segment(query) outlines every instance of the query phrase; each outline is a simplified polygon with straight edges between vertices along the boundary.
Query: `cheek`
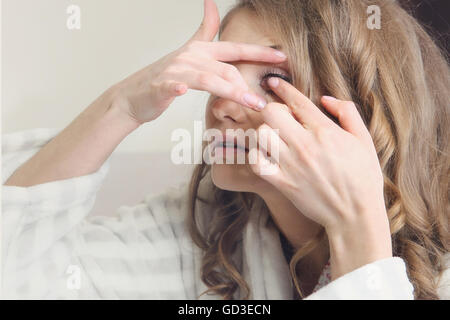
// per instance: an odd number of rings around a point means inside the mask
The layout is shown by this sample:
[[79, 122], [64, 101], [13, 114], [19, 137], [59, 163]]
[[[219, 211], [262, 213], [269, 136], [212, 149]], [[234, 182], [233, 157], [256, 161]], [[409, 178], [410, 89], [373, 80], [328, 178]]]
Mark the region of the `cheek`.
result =
[[205, 125], [206, 129], [208, 129], [212, 128], [214, 121], [214, 116], [212, 112], [212, 108], [209, 106], [208, 105], [205, 111]]

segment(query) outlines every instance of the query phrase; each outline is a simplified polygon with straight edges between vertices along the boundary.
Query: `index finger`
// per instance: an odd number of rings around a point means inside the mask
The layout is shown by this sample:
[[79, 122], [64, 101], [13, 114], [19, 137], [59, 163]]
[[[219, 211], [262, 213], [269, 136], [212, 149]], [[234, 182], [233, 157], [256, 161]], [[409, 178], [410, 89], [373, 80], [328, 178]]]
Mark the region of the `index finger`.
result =
[[274, 47], [260, 45], [225, 41], [220, 41], [216, 42], [211, 42], [207, 43], [208, 48], [208, 52], [210, 52], [215, 60], [224, 61], [244, 61], [275, 62], [281, 62], [287, 59], [286, 55], [280, 51], [273, 48]]
[[268, 80], [269, 86], [277, 96], [281, 98], [292, 111], [302, 125], [306, 128], [313, 128], [319, 125], [326, 125], [331, 123], [334, 124], [313, 102], [295, 87], [288, 82], [279, 78], [273, 77]]

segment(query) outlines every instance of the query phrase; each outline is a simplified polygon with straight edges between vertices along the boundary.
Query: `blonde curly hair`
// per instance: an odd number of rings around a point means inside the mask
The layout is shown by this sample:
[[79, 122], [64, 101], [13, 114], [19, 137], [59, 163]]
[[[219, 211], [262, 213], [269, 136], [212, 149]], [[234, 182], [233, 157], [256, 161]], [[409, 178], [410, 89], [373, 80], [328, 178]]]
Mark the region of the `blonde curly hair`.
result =
[[[373, 139], [384, 176], [385, 202], [390, 222], [394, 255], [405, 259], [409, 278], [414, 285], [416, 299], [438, 299], [436, 281], [443, 271], [443, 256], [449, 249], [449, 127], [448, 89], [450, 85], [450, 71], [446, 57], [416, 20], [394, 0], [239, 0], [222, 21], [220, 34], [237, 10], [251, 10], [263, 24], [269, 26], [288, 55], [294, 86], [306, 95], [318, 106], [321, 95], [330, 95], [342, 100], [351, 100], [355, 103]], [[239, 287], [249, 297], [249, 289], [232, 257], [239, 243], [250, 213], [251, 204], [257, 196], [253, 194], [232, 192], [211, 187], [212, 200], [203, 199], [198, 192], [200, 184], [210, 173], [210, 166], [201, 163], [194, 172], [190, 188], [190, 210], [188, 222], [192, 239], [204, 252], [200, 276], [209, 289], [204, 293], [213, 292], [231, 300]], [[290, 260], [291, 275], [299, 297], [303, 296], [296, 272], [297, 263], [327, 237], [323, 230], [296, 252]], [[201, 232], [197, 222], [200, 212], [197, 207], [198, 201], [209, 203], [214, 209], [205, 232]], [[367, 27], [367, 7], [376, 4], [381, 10], [382, 28], [372, 30]], [[321, 108], [324, 113], [335, 121], [333, 117]]]

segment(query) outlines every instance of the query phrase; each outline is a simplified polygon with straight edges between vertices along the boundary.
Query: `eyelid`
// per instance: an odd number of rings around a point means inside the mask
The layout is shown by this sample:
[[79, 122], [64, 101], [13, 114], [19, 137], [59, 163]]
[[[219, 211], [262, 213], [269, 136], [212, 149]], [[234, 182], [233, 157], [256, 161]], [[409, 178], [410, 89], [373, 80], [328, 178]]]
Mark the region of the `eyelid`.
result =
[[270, 77], [277, 77], [282, 79], [292, 84], [292, 78], [289, 76], [287, 72], [278, 68], [270, 68], [263, 70], [259, 76], [259, 79], [261, 79], [260, 84], [261, 88], [267, 93], [273, 95], [274, 95], [273, 91], [271, 90], [269, 86], [266, 82]]
[[269, 78], [273, 77], [277, 77], [282, 79], [292, 84], [293, 82], [291, 77], [288, 72], [282, 69], [274, 67], [272, 67], [263, 70], [258, 77], [258, 79], [261, 79], [260, 85], [266, 94], [276, 98], [277, 96], [270, 88], [268, 84], [264, 84]]
[[[268, 75], [272, 75], [282, 78], [288, 82], [292, 83], [292, 78], [288, 72], [280, 68], [271, 67], [271, 68], [264, 69], [260, 74], [259, 77], [262, 80], [264, 80]], [[283, 77], [279, 77], [281, 76], [283, 76]]]

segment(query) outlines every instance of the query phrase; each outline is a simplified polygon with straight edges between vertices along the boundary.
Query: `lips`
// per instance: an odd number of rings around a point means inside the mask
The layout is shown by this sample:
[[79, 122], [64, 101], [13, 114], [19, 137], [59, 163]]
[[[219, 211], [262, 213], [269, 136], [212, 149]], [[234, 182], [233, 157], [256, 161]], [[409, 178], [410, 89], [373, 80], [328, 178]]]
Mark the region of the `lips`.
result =
[[214, 149], [219, 147], [226, 148], [232, 148], [241, 150], [246, 152], [250, 151], [244, 146], [246, 145], [239, 144], [237, 140], [237, 137], [233, 137], [224, 135], [220, 140], [220, 138], [216, 141], [214, 142], [213, 147]]

